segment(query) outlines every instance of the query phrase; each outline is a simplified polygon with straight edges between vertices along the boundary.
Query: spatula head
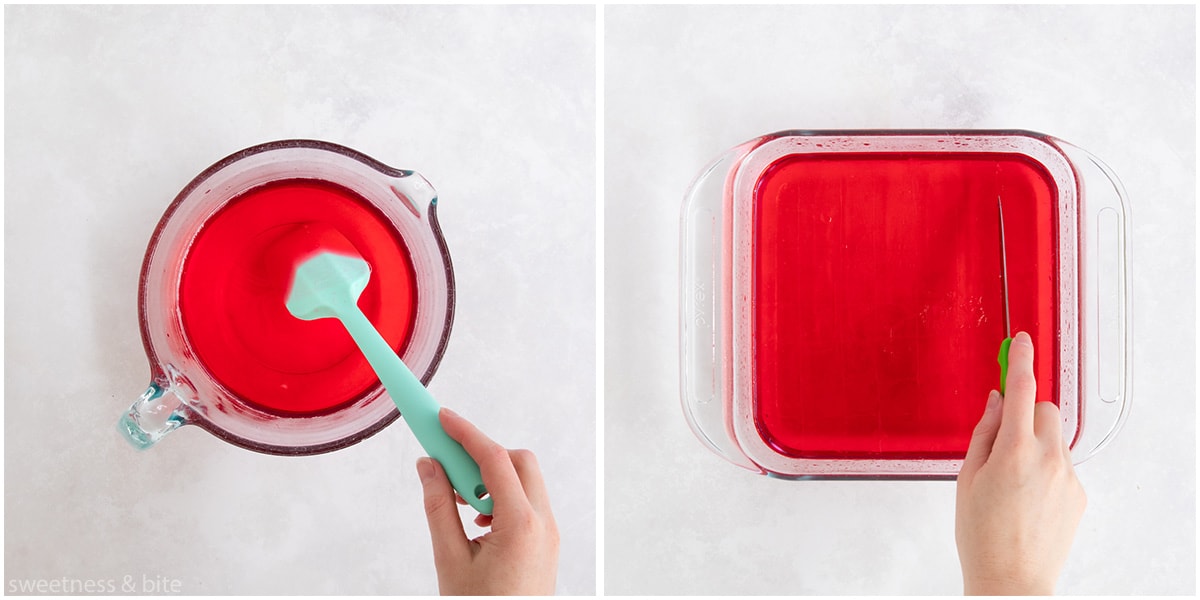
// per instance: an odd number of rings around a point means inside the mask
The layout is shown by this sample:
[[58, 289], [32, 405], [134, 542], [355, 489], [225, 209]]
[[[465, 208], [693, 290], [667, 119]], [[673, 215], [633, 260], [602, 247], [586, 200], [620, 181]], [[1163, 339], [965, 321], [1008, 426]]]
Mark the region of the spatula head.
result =
[[285, 305], [291, 314], [303, 320], [337, 317], [354, 309], [359, 297], [369, 282], [371, 266], [358, 256], [347, 256], [332, 252], [322, 252], [303, 262], [297, 267]]

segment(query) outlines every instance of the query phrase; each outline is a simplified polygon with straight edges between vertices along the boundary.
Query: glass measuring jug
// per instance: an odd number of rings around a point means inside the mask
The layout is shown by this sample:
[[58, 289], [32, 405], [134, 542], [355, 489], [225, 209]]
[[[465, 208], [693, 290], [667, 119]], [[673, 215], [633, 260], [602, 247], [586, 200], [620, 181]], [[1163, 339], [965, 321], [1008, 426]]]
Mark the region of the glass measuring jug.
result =
[[454, 277], [449, 252], [437, 221], [435, 189], [419, 173], [390, 167], [348, 147], [316, 140], [282, 140], [250, 147], [222, 159], [192, 180], [167, 209], [152, 236], [143, 263], [139, 288], [139, 315], [143, 341], [151, 369], [151, 384], [119, 420], [119, 431], [137, 448], [147, 448], [183, 425], [196, 425], [228, 442], [258, 452], [286, 455], [316, 454], [346, 447], [374, 434], [400, 416], [371, 369], [337, 322], [302, 322], [287, 315], [284, 299], [297, 249], [288, 233], [296, 227], [312, 224], [339, 229], [375, 269], [359, 306], [423, 384], [429, 383], [447, 346], [454, 310]]

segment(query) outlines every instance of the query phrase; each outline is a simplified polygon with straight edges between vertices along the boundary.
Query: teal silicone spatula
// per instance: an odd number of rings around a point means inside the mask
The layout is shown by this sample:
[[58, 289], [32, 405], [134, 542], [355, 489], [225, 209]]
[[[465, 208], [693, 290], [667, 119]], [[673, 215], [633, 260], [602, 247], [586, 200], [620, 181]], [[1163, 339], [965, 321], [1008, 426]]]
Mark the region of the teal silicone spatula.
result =
[[1007, 276], [1007, 266], [1003, 211], [1001, 199], [998, 195], [999, 223], [1003, 291], [1004, 309], [1004, 322], [1006, 338], [1001, 343], [998, 359], [1000, 367], [1000, 383], [999, 390], [1002, 396], [1004, 393], [1008, 367], [1008, 354], [1012, 339], [1009, 312], [1009, 300]]
[[[397, 355], [359, 308], [356, 302], [370, 280], [370, 267], [342, 235], [332, 230], [319, 236], [319, 243], [312, 244], [320, 250], [297, 266], [286, 303], [289, 313], [303, 320], [337, 318], [343, 324], [378, 376], [410, 428], [426, 452], [442, 465], [453, 487], [466, 502], [482, 514], [492, 515], [493, 502], [484, 485], [478, 465], [459, 444], [445, 433], [438, 418], [439, 404]], [[307, 233], [315, 239], [317, 234]]]

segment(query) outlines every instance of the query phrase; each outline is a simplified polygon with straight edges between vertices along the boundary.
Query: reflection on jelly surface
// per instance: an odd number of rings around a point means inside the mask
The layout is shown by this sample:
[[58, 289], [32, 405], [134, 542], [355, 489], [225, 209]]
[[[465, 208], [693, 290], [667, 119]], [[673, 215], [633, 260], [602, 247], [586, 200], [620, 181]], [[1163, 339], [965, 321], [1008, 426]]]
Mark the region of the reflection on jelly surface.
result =
[[298, 320], [287, 311], [285, 303], [294, 269], [313, 251], [296, 232], [300, 227], [333, 228], [346, 237], [372, 268], [370, 282], [359, 299], [359, 307], [394, 349], [402, 349], [410, 335], [415, 315], [416, 287], [412, 264], [405, 245], [382, 214], [353, 192], [326, 182], [298, 179], [271, 183], [245, 192], [225, 206], [203, 226], [187, 256], [180, 286], [180, 307], [184, 329], [199, 359], [213, 378], [242, 398], [276, 413], [309, 414], [329, 411], [358, 397], [379, 381], [338, 319]]
[[1021, 155], [996, 153], [878, 153], [797, 155], [780, 159], [759, 178], [754, 200], [753, 346], [755, 353], [755, 419], [762, 438], [783, 455], [801, 458], [962, 458], [990, 391], [998, 387], [997, 353], [1004, 331], [997, 196], [1003, 197], [1012, 331], [1028, 330], [1035, 343], [1035, 376], [1039, 379], [1038, 400], [1058, 402], [1056, 385], [1044, 379], [1058, 372], [1057, 185], [1043, 167]]

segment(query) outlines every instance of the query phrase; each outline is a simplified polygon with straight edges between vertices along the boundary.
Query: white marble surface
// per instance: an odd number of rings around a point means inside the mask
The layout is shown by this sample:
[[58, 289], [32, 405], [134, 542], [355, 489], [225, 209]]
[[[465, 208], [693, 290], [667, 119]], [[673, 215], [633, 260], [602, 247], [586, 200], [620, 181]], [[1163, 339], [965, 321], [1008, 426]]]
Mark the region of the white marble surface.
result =
[[114, 421], [148, 383], [135, 302], [140, 262], [151, 231], [172, 197], [198, 172], [234, 150], [276, 138], [313, 137], [348, 145], [394, 166], [418, 170], [440, 191], [439, 214], [456, 268], [459, 298], [449, 349], [431, 387], [434, 394], [506, 446], [532, 448], [541, 460], [563, 537], [558, 592], [590, 595], [595, 589], [595, 28], [593, 7], [5, 7], [5, 591], [18, 579], [108, 580], [169, 578], [186, 594], [436, 594], [436, 580], [414, 464], [421, 449], [401, 424], [349, 449], [307, 459], [264, 456], [231, 446], [194, 427], [183, 428], [143, 454], [133, 451], [117, 434]]
[[1077, 470], [1091, 501], [1057, 591], [1074, 594], [1195, 594], [1195, 584], [1195, 12], [1193, 7], [886, 6], [653, 7], [609, 6], [605, 12], [605, 371], [605, 584], [607, 593], [688, 594], [954, 594], [962, 591], [953, 534], [953, 482], [783, 482], [744, 472], [707, 451], [688, 429], [678, 404], [677, 255], [679, 210], [684, 191], [697, 172], [720, 152], [758, 135], [788, 128], [1022, 128], [1043, 131], [1079, 145], [1104, 159], [1124, 179], [1133, 203], [1134, 411], [1114, 444]]

